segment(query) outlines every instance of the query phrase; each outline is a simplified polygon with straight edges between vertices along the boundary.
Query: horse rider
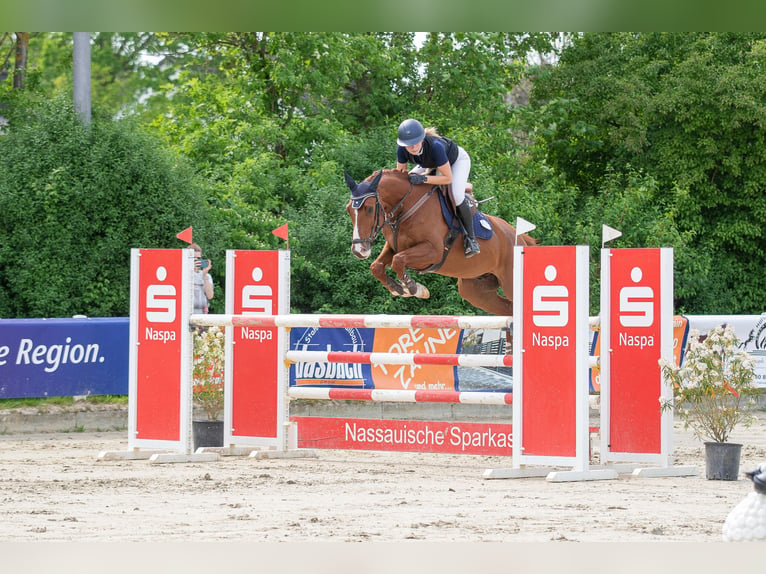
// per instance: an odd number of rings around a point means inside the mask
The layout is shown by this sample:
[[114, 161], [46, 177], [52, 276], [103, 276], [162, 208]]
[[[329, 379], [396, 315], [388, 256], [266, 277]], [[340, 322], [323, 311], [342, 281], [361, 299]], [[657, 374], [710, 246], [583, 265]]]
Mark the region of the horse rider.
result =
[[[465, 258], [469, 258], [481, 252], [475, 237], [471, 207], [465, 199], [465, 193], [471, 166], [471, 158], [464, 149], [448, 138], [438, 134], [435, 128], [425, 129], [417, 119], [406, 119], [398, 126], [397, 170], [407, 172], [409, 162], [417, 165], [409, 174], [409, 182], [414, 185], [425, 183], [444, 186], [452, 183], [451, 192], [458, 216], [465, 230], [464, 243]], [[433, 175], [425, 175], [431, 169], [438, 169], [440, 173]]]

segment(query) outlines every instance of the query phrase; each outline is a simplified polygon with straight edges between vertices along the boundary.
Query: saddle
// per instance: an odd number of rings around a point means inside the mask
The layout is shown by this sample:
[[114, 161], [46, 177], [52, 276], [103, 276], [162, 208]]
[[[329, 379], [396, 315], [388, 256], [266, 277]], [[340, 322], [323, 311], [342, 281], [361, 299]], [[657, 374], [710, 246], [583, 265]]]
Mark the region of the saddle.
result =
[[[479, 211], [478, 207], [478, 203], [473, 194], [473, 184], [467, 181], [465, 192], [465, 199], [469, 204], [473, 215], [474, 231], [476, 237], [482, 239], [490, 239], [492, 236], [492, 226], [486, 215]], [[439, 195], [443, 216], [450, 229], [456, 229], [460, 235], [463, 230], [458, 218], [451, 191], [452, 184], [435, 186], [439, 189]], [[436, 175], [441, 173], [437, 168], [431, 168], [425, 172], [429, 175]]]
[[[465, 198], [469, 205], [473, 214], [474, 232], [476, 237], [482, 239], [490, 239], [493, 233], [493, 229], [491, 223], [485, 214], [478, 209], [478, 202], [470, 191], [466, 191]], [[450, 191], [450, 185], [445, 186], [438, 186], [440, 191], [439, 196], [443, 216], [450, 229], [455, 229], [461, 234], [463, 230], [461, 224], [456, 214], [456, 209]]]
[[[439, 191], [438, 195], [443, 217], [449, 229], [444, 241], [443, 256], [440, 262], [420, 271], [419, 274], [433, 273], [438, 271], [442, 266], [454, 242], [463, 232], [462, 224], [456, 214], [456, 209], [452, 200], [449, 186], [436, 186]], [[492, 225], [487, 216], [478, 209], [478, 203], [471, 192], [466, 191], [466, 199], [469, 203], [473, 215], [474, 233], [477, 238], [484, 239], [491, 239], [493, 232]]]

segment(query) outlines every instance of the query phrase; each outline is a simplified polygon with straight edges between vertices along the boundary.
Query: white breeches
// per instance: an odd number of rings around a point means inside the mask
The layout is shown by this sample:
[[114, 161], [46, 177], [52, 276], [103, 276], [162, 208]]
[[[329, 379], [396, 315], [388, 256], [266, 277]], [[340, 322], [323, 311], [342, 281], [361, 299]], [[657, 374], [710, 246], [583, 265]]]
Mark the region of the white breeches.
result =
[[[471, 161], [470, 157], [462, 147], [458, 147], [459, 153], [455, 163], [451, 164], [452, 178], [451, 188], [452, 196], [456, 206], [462, 204], [465, 199], [465, 192], [468, 182], [471, 166]], [[421, 166], [416, 165], [409, 173], [427, 174], [430, 170]]]

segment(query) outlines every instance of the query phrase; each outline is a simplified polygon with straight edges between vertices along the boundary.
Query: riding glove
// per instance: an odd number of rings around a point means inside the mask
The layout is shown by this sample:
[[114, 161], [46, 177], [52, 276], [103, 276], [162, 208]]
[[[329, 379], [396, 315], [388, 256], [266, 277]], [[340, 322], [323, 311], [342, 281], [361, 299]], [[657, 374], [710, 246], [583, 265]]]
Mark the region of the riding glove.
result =
[[412, 185], [417, 185], [426, 183], [426, 176], [421, 174], [414, 173], [410, 173], [412, 174], [409, 174], [409, 180]]

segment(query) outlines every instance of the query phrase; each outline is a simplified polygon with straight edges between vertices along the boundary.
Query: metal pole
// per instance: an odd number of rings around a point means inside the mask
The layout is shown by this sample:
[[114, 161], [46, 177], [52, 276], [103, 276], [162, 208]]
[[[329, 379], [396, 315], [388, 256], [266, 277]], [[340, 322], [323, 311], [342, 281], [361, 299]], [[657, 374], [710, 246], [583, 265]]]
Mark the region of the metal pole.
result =
[[90, 41], [90, 33], [86, 32], [73, 32], [73, 87], [74, 107], [84, 125], [88, 125], [91, 120], [91, 64]]

